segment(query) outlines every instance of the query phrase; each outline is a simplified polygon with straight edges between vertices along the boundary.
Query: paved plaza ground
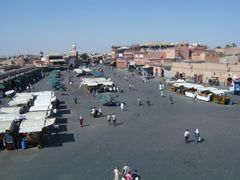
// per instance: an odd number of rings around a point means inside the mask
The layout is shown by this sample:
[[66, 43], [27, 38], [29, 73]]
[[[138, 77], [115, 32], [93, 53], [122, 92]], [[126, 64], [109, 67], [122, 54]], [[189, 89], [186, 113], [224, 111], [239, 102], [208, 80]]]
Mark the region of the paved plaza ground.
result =
[[[61, 104], [58, 114], [59, 118], [60, 132], [58, 136], [52, 135], [51, 143], [44, 149], [30, 148], [26, 150], [0, 151], [1, 168], [0, 173], [0, 179], [32, 179], [36, 180], [49, 179], [55, 180], [60, 179], [75, 180], [111, 180], [114, 176], [112, 172], [116, 164], [122, 168], [125, 162], [129, 163], [130, 168], [139, 170], [143, 180], [240, 180], [240, 174], [240, 142], [240, 123], [239, 112], [240, 97], [234, 96], [235, 105], [221, 105], [199, 101], [195, 102], [190, 98], [167, 92], [165, 97], [161, 97], [158, 89], [159, 79], [154, 79], [144, 84], [139, 77], [130, 77], [128, 82], [123, 78], [128, 74], [124, 71], [116, 70], [112, 71], [105, 67], [104, 71], [118, 86], [124, 88], [124, 93], [118, 93], [119, 99], [126, 103], [126, 110], [121, 112], [119, 107], [106, 107], [90, 94], [79, 88], [80, 79], [75, 77], [73, 83], [66, 95], [57, 94]], [[103, 115], [116, 113], [118, 126], [108, 125], [106, 117], [96, 118], [91, 118], [89, 106], [102, 107]], [[185, 145], [183, 135], [185, 130], [189, 129], [192, 136], [196, 127], [200, 130], [204, 142], [197, 144], [193, 142]], [[45, 78], [35, 85], [35, 90], [50, 90]], [[151, 100], [151, 106], [137, 106], [137, 97], [141, 97], [144, 103], [147, 97]], [[135, 85], [135, 91], [130, 91], [127, 86], [130, 81]], [[80, 114], [84, 117], [84, 127], [80, 128], [79, 119]], [[74, 104], [74, 96], [78, 96], [79, 104]], [[169, 102], [169, 95], [173, 96], [174, 104]], [[64, 82], [68, 83], [68, 75], [66, 71]]]

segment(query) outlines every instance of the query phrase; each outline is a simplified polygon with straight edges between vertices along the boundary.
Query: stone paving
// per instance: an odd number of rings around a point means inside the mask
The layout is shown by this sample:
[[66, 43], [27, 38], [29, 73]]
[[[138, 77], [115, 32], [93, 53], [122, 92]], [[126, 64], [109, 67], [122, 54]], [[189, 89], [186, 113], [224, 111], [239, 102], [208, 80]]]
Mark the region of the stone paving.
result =
[[[108, 180], [114, 177], [112, 171], [117, 164], [122, 168], [126, 161], [132, 169], [138, 169], [144, 180], [172, 180], [170, 179], [185, 180], [211, 180], [215, 179], [219, 180], [234, 179], [238, 180], [240, 176], [239, 165], [240, 152], [239, 147], [240, 134], [239, 127], [240, 123], [239, 112], [239, 105], [240, 101], [239, 97], [234, 96], [234, 101], [239, 104], [224, 106], [213, 103], [209, 103], [200, 101], [194, 102], [189, 98], [169, 92], [166, 93], [166, 97], [161, 97], [158, 88], [159, 80], [155, 79], [144, 84], [139, 77], [130, 77], [128, 82], [124, 79], [126, 72], [118, 70], [113, 71], [103, 66], [103, 68], [107, 75], [111, 77], [116, 84], [124, 89], [124, 93], [118, 93], [119, 99], [126, 103], [126, 110], [121, 112], [119, 107], [105, 107], [90, 94], [79, 88], [79, 78], [74, 78], [73, 85], [65, 95], [58, 94], [61, 104], [58, 114], [59, 118], [58, 122], [60, 127], [60, 132], [58, 136], [53, 135], [51, 139], [51, 144], [42, 149], [32, 148], [26, 150], [4, 151], [0, 151], [0, 159], [1, 165], [0, 175], [1, 179], [70, 179], [93, 180]], [[106, 117], [96, 118], [90, 117], [90, 111], [89, 107], [93, 105], [97, 107], [102, 107], [103, 115], [116, 113], [118, 126], [108, 125]], [[184, 131], [188, 128], [192, 136], [195, 128], [199, 128], [202, 137], [204, 141], [198, 144], [194, 142], [185, 144], [183, 136]], [[35, 84], [35, 90], [46, 90], [50, 89], [46, 82], [46, 78]], [[137, 106], [137, 97], [141, 97], [144, 104], [147, 97], [151, 100], [151, 104], [149, 107], [145, 104], [141, 106]], [[80, 115], [84, 117], [84, 127], [80, 128], [79, 117]], [[135, 87], [135, 91], [129, 91], [128, 85], [131, 81]], [[68, 74], [66, 71], [64, 80], [67, 85], [68, 79]], [[169, 95], [173, 96], [174, 104], [170, 104]], [[75, 105], [74, 98], [77, 95], [79, 103]]]

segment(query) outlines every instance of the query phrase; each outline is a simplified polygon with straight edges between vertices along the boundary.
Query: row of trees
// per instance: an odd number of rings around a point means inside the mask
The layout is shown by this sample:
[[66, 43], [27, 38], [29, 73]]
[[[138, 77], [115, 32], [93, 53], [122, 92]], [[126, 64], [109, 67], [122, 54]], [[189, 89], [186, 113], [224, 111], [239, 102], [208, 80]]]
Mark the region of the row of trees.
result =
[[[237, 44], [236, 43], [232, 43], [230, 44], [226, 44], [224, 48], [236, 48], [237, 46]], [[224, 47], [218, 46], [215, 48], [220, 49]]]
[[236, 48], [238, 46], [234, 43], [230, 43], [232, 44], [227, 44], [226, 43], [225, 48]]

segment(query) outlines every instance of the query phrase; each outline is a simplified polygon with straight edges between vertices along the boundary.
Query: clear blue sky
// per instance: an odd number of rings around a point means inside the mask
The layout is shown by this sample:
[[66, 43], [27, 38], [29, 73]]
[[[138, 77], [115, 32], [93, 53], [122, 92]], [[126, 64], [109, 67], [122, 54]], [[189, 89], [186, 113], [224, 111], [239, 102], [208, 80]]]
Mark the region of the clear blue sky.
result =
[[35, 0], [5, 0], [0, 3], [1, 10], [0, 11], [0, 55], [10, 55], [32, 53], [38, 55], [40, 51], [49, 52], [68, 52], [72, 43], [76, 42], [79, 52], [106, 52], [110, 51], [112, 45], [124, 45], [142, 43], [150, 41], [166, 41], [170, 42], [185, 41], [192, 43], [199, 42], [213, 47], [233, 42], [240, 46], [240, 1], [236, 0], [202, 0], [200, 1], [194, 0], [125, 0]]

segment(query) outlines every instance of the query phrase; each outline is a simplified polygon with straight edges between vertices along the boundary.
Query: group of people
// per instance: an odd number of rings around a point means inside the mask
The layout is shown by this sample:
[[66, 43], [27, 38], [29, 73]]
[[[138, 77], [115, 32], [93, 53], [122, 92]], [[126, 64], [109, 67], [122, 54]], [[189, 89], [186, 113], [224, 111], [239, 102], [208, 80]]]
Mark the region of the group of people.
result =
[[95, 108], [97, 107], [93, 107], [91, 111], [91, 116], [94, 117], [101, 117], [102, 115], [102, 111], [101, 107], [97, 109]]
[[108, 114], [107, 117], [108, 125], [112, 124], [111, 123], [111, 119], [113, 122], [114, 127], [116, 124], [116, 116], [114, 112], [112, 115]]
[[27, 92], [33, 92], [34, 90], [34, 86], [32, 84], [28, 84], [30, 85], [26, 87]]
[[[197, 128], [194, 133], [194, 137], [196, 141], [196, 143], [198, 143], [202, 142], [202, 140], [200, 136], [200, 132], [198, 128]], [[184, 137], [185, 143], [189, 143], [191, 141], [190, 138], [190, 133], [188, 129], [184, 132]]]
[[[137, 101], [138, 106], [144, 105], [142, 103], [142, 101], [140, 97], [139, 97], [138, 96]], [[150, 101], [148, 97], [147, 96], [146, 101], [147, 106], [150, 106]]]
[[133, 84], [131, 83], [129, 83], [129, 90], [132, 91], [130, 90], [135, 90], [135, 88]]
[[137, 170], [136, 169], [133, 171], [131, 171], [130, 166], [129, 168], [128, 163], [125, 163], [124, 167], [123, 167], [122, 171], [120, 171], [118, 166], [114, 168], [116, 169], [113, 170], [114, 176], [114, 180], [119, 180], [119, 179], [121, 176], [121, 180], [139, 180], [141, 177]]

